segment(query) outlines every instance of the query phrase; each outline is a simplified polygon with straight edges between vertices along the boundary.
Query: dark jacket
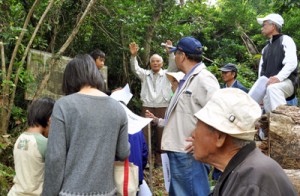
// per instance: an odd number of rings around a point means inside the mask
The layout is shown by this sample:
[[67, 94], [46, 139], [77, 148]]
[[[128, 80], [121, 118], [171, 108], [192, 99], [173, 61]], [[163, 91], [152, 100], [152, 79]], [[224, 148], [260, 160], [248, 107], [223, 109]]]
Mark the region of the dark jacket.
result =
[[298, 195], [296, 191], [287, 176], [282, 169], [279, 164], [272, 159], [263, 154], [259, 149], [257, 149], [254, 142], [252, 142], [241, 149], [230, 161], [216, 185], [214, 190], [211, 195], [216, 196], [241, 196], [239, 195], [248, 196], [254, 196], [258, 195], [263, 196], [294, 196]]
[[[245, 92], [246, 93], [248, 93], [248, 89], [241, 84], [238, 80], [235, 80], [231, 87], [233, 88], [237, 88]], [[220, 87], [222, 88], [226, 88], [226, 84], [223, 84], [224, 85]]]

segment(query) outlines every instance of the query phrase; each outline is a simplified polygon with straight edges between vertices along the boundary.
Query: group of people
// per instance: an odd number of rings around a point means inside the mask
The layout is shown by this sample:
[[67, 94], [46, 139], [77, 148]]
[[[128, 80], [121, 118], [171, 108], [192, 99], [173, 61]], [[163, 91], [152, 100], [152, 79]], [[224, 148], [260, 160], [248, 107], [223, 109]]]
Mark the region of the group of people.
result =
[[[298, 75], [297, 71], [298, 67], [295, 42], [289, 36], [281, 34], [281, 30], [284, 20], [279, 14], [271, 14], [265, 17], [256, 19], [262, 26], [262, 34], [269, 38], [269, 42], [263, 49], [259, 67], [259, 77], [264, 76], [269, 77], [263, 102], [263, 109], [247, 94], [248, 90], [236, 79], [238, 71], [236, 65], [229, 63], [220, 68], [224, 84], [221, 90], [219, 84], [214, 75], [208, 71], [202, 61], [202, 44], [193, 37], [183, 37], [176, 46], [172, 48], [172, 42], [168, 40], [166, 44], [166, 49], [169, 53], [169, 63], [168, 70], [156, 69], [152, 68], [155, 63], [150, 59], [150, 70], [146, 70], [139, 67], [135, 58], [136, 52], [132, 53], [131, 67], [135, 73], [143, 70], [143, 77], [139, 76], [142, 82], [141, 99], [145, 108], [151, 103], [153, 108], [144, 109], [142, 115], [153, 118], [153, 129], [164, 127], [161, 139], [153, 145], [160, 144], [157, 148], [167, 153], [170, 163], [171, 181], [169, 191], [169, 195], [208, 195], [210, 190], [208, 183], [208, 174], [210, 170], [208, 164], [214, 166], [218, 182], [212, 195], [297, 195], [293, 186], [282, 169], [276, 162], [262, 154], [259, 150], [255, 148], [254, 136], [257, 131], [254, 126], [256, 121], [260, 118], [263, 112], [269, 113], [295, 96]], [[156, 101], [164, 95], [164, 91], [157, 86], [157, 77], [168, 78], [170, 69], [176, 72], [176, 68], [185, 74], [178, 81], [178, 85], [163, 116], [154, 115], [159, 105]], [[153, 131], [153, 135], [160, 137], [161, 133]], [[162, 71], [166, 71], [165, 76], [161, 75]], [[169, 81], [175, 82], [174, 78]], [[162, 88], [166, 86], [161, 83]]]
[[[225, 85], [221, 90], [216, 77], [207, 70], [202, 60], [203, 47], [200, 41], [192, 37], [182, 37], [174, 48], [168, 39], [166, 49], [169, 54], [169, 70], [162, 70], [163, 58], [155, 53], [150, 59], [151, 71], [139, 67], [137, 59], [138, 46], [135, 42], [129, 45], [131, 56], [131, 68], [142, 82], [141, 97], [143, 104], [142, 114], [148, 117], [153, 117], [153, 133], [156, 137], [155, 142], [155, 164], [160, 165], [160, 153], [163, 151], [167, 153], [170, 163], [171, 181], [169, 191], [169, 195], [292, 195], [297, 195], [296, 191], [281, 167], [272, 159], [262, 154], [253, 141], [255, 133], [255, 122], [261, 117], [262, 109], [247, 93], [247, 89], [236, 80], [237, 72], [236, 65], [229, 63], [220, 69]], [[89, 55], [78, 55], [68, 63], [64, 71], [62, 87], [65, 96], [56, 101], [49, 99], [34, 100], [28, 112], [28, 129], [18, 139], [14, 148], [14, 154], [16, 173], [13, 186], [8, 195], [32, 194], [50, 196], [59, 195], [63, 196], [82, 195], [116, 195], [116, 189], [113, 177], [113, 164], [115, 159], [124, 160], [129, 156], [131, 147], [128, 141], [128, 121], [125, 111], [119, 103], [104, 93], [104, 80], [97, 67], [94, 59]], [[266, 112], [272, 111], [279, 105], [285, 104], [288, 97], [293, 97], [296, 89], [293, 85], [297, 80], [297, 65], [296, 46], [291, 38], [280, 33], [284, 21], [279, 14], [271, 14], [263, 18], [258, 18], [258, 22], [262, 25], [262, 33], [271, 40], [263, 50], [259, 74], [269, 78], [264, 104]], [[214, 189], [211, 193], [208, 178], [211, 166], [222, 172]]]

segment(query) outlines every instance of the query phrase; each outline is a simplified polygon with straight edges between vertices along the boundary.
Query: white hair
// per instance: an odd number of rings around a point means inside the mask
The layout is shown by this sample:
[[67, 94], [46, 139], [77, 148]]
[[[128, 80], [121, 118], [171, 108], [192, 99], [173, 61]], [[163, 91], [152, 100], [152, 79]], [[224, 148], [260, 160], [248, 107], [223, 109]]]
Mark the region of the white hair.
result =
[[156, 54], [153, 54], [150, 58], [150, 63], [151, 63], [153, 58], [155, 57], [159, 58], [161, 63], [163, 63], [163, 59], [160, 55]]

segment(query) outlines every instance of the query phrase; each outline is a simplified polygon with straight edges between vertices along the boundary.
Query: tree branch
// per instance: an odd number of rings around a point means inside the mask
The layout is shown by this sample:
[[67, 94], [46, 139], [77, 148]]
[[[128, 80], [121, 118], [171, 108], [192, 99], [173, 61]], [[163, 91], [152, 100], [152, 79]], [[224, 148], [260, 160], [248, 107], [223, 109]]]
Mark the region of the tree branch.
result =
[[[54, 0], [49, 0], [49, 3], [41, 17], [36, 27], [26, 48], [23, 54], [23, 55], [20, 66], [18, 67], [17, 72], [15, 78], [14, 84], [11, 97], [10, 96], [10, 101], [9, 108], [11, 108], [13, 107], [16, 90], [19, 78], [19, 76], [22, 70], [23, 70], [24, 64], [26, 58], [30, 48], [35, 38], [38, 31], [44, 20], [46, 16], [50, 10], [54, 3]], [[10, 115], [11, 109], [10, 111], [9, 109], [9, 117]]]
[[[6, 75], [6, 70], [5, 61], [4, 48], [3, 43], [4, 42], [0, 41], [0, 45], [1, 55], [1, 61], [2, 75], [6, 76], [4, 75]], [[2, 79], [3, 81], [3, 78]]]
[[[72, 32], [66, 41], [57, 53], [54, 55], [53, 56], [49, 64], [49, 70], [52, 70], [56, 63], [55, 63], [64, 52], [70, 44], [73, 41], [77, 34], [86, 16], [89, 12], [92, 7], [96, 1], [97, 0], [90, 0], [90, 1], [80, 19], [76, 25]], [[49, 79], [51, 75], [51, 71], [49, 71], [44, 77], [44, 78], [39, 86], [39, 87], [34, 96], [34, 99], [40, 95], [48, 82]]]
[[6, 80], [9, 81], [11, 77], [12, 71], [13, 66], [16, 55], [19, 47], [24, 36], [25, 30], [27, 27], [34, 10], [36, 6], [39, 2], [39, 0], [35, 0], [35, 1], [27, 15], [26, 19], [25, 21], [21, 32], [16, 43], [14, 50], [12, 54], [10, 63], [8, 69]]

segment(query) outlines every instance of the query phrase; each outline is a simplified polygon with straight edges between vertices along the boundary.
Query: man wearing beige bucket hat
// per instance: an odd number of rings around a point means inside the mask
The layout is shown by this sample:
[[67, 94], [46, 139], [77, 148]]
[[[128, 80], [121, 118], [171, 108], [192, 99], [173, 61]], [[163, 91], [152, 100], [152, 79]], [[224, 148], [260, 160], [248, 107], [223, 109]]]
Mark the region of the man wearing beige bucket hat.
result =
[[287, 176], [277, 162], [263, 154], [256, 146], [253, 139], [256, 132], [255, 127], [255, 122], [261, 117], [261, 108], [249, 95], [239, 89], [233, 88], [219, 89], [201, 110], [194, 115], [198, 120], [196, 128], [193, 134], [194, 158], [199, 161], [210, 164], [222, 171], [223, 173], [219, 179], [211, 195], [264, 195], [286, 195], [293, 196], [297, 194], [293, 186]]

